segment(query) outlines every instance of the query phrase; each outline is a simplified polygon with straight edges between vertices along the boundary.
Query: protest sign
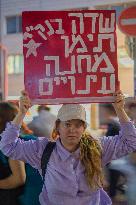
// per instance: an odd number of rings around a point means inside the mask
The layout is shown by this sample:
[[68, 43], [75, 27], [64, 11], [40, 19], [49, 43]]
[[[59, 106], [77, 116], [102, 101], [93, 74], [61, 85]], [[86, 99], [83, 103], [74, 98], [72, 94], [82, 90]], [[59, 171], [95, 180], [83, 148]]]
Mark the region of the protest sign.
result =
[[25, 88], [28, 92], [33, 102], [40, 104], [44, 103], [48, 104], [71, 103], [106, 102], [113, 102], [113, 97], [112, 95], [116, 88], [115, 86], [118, 82], [117, 49], [116, 40], [116, 20], [115, 11], [111, 10], [85, 10], [81, 11], [37, 11], [23, 12], [23, 45], [25, 74]]

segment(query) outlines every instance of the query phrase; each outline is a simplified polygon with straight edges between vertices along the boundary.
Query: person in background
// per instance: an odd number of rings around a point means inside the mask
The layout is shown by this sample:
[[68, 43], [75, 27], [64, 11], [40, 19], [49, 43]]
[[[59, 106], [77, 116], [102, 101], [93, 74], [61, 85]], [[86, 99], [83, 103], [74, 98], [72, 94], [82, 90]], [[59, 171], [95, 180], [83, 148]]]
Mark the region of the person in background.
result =
[[[107, 165], [104, 170], [105, 172], [105, 180], [107, 183], [107, 191], [112, 200], [113, 204], [114, 205], [119, 205], [121, 202], [121, 205], [126, 205], [126, 195], [125, 191], [126, 181], [126, 176], [122, 169], [121, 171], [119, 168], [119, 163], [125, 159], [123, 158], [119, 159], [117, 159], [112, 161], [108, 164]], [[121, 128], [120, 125], [119, 120], [112, 104], [105, 104], [100, 107], [105, 110], [101, 112], [105, 112], [105, 122], [107, 129], [105, 135], [106, 136], [114, 136], [119, 135], [119, 132]], [[116, 166], [112, 165], [116, 163]]]
[[126, 158], [126, 163], [124, 167], [122, 168], [125, 173], [127, 177], [127, 181], [126, 186], [127, 184], [126, 194], [128, 202], [128, 205], [135, 205], [136, 203], [136, 151], [132, 153]]
[[[25, 163], [18, 161], [17, 162], [10, 159], [9, 158], [10, 163], [22, 163], [26, 178], [25, 183], [24, 181], [23, 191], [20, 190], [20, 192], [17, 189], [17, 200], [19, 205], [30, 205], [28, 204], [35, 205], [39, 205], [39, 201], [38, 196], [41, 191], [42, 187], [42, 179], [40, 175], [36, 169], [32, 168], [33, 167], [26, 163]], [[5, 129], [6, 123], [12, 120], [17, 115], [18, 111], [18, 104], [16, 104], [12, 102], [2, 102], [4, 103], [0, 103], [0, 119], [2, 116], [3, 122], [4, 123], [0, 125], [3, 126], [4, 126], [1, 131], [1, 132]], [[33, 134], [33, 132], [29, 129], [28, 129], [27, 125], [23, 122], [21, 127], [19, 137], [24, 141], [32, 140], [36, 140], [36, 138]], [[21, 165], [20, 168], [16, 168], [16, 170], [18, 174], [14, 173], [14, 182], [16, 182], [19, 177], [20, 182], [22, 178], [21, 176], [22, 172], [21, 169]], [[14, 201], [12, 204], [11, 200], [10, 200], [8, 205], [16, 205], [16, 203]], [[1, 152], [1, 158], [3, 159], [7, 158]], [[2, 197], [2, 200], [4, 204], [5, 205], [7, 205], [6, 204]], [[1, 202], [0, 200], [0, 205], [3, 205]], [[7, 195], [6, 200], [8, 197]], [[13, 200], [16, 200], [16, 196], [15, 199]], [[8, 160], [7, 163], [8, 165]], [[1, 174], [1, 170], [0, 172]]]
[[[119, 204], [124, 205], [128, 204], [132, 205], [136, 204], [135, 195], [135, 191], [134, 186], [136, 186], [136, 184], [134, 178], [135, 173], [136, 175], [135, 164], [135, 160], [131, 160], [131, 159], [135, 158], [135, 153], [136, 152], [132, 153], [128, 156], [115, 160], [108, 164], [107, 169], [108, 173], [109, 187], [109, 194], [112, 199], [113, 203], [113, 204], [117, 205]], [[118, 135], [120, 130], [120, 125], [118, 120], [114, 112], [109, 112], [114, 116], [109, 119], [108, 119], [106, 136], [111, 136]], [[130, 118], [133, 122], [136, 127], [136, 102], [132, 101], [126, 103], [126, 111]]]
[[132, 101], [133, 102], [128, 102], [126, 105], [126, 110], [131, 119], [134, 123], [135, 127], [136, 125], [136, 102]]
[[[24, 189], [24, 193], [19, 197], [19, 201], [21, 202], [21, 205], [30, 205], [28, 204], [35, 205], [40, 205], [39, 201], [39, 197], [38, 197], [42, 189], [42, 185], [43, 185], [42, 179], [38, 171], [39, 170], [37, 170], [27, 163], [25, 163], [26, 177], [26, 181]], [[21, 127], [20, 130], [20, 139], [25, 140], [23, 141], [35, 140], [38, 138], [32, 134], [34, 133], [27, 127], [26, 123], [23, 122]]]
[[20, 130], [20, 134], [23, 135], [28, 135], [32, 136], [33, 135], [33, 131], [29, 129], [26, 123], [24, 122], [22, 122], [22, 125]]
[[109, 135], [113, 136], [117, 134], [120, 129], [120, 125], [119, 120], [115, 111], [114, 106], [113, 108], [112, 104], [100, 104], [99, 110], [100, 122], [100, 129], [102, 129], [102, 135], [111, 136]]
[[56, 120], [56, 116], [51, 113], [50, 111], [50, 107], [49, 107], [46, 105], [39, 105], [37, 111], [38, 111], [38, 115], [34, 117], [32, 121], [29, 123], [28, 124], [28, 128], [29, 126], [30, 130], [32, 130], [34, 135], [40, 137], [44, 137], [42, 136], [49, 137], [50, 137], [52, 132], [53, 127]]
[[[111, 160], [119, 158], [133, 152], [136, 148], [136, 130], [126, 113], [124, 109], [124, 97], [121, 91], [117, 91], [114, 93], [115, 101], [113, 105], [115, 109], [121, 124], [121, 130], [119, 135], [107, 137], [101, 137], [100, 141], [92, 137], [90, 133], [86, 133], [86, 114], [85, 109], [82, 105], [76, 104], [67, 104], [63, 105], [58, 112], [56, 123], [53, 131], [60, 138], [58, 138], [54, 149], [49, 160], [42, 190], [40, 197], [40, 205], [79, 205], [111, 205], [112, 203], [108, 195], [103, 189], [103, 176], [102, 167], [109, 163]], [[24, 90], [20, 99], [20, 105], [19, 112], [12, 122], [9, 122], [5, 130], [1, 135], [0, 147], [4, 154], [15, 159], [20, 159], [27, 162], [39, 170], [41, 170], [41, 158], [46, 146], [49, 142], [47, 138], [38, 138], [34, 141], [29, 141], [25, 142], [18, 138], [20, 127], [27, 111], [31, 106], [31, 102], [27, 93]]]
[[[25, 167], [24, 162], [16, 160], [12, 160], [12, 159], [5, 156], [0, 149], [0, 205], [21, 205], [21, 203], [19, 201], [19, 196], [23, 194], [24, 188], [24, 186], [26, 179]], [[8, 122], [14, 119], [14, 118], [18, 112], [16, 107], [14, 107], [11, 103], [5, 102], [1, 102], [0, 105], [0, 133], [2, 133], [5, 129], [7, 121]]]

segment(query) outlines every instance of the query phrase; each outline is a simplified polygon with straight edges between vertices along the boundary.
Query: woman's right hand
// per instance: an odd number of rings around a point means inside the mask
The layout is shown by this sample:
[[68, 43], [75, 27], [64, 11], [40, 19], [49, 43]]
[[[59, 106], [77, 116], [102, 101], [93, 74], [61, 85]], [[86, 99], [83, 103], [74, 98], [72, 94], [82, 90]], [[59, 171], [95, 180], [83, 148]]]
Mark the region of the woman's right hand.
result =
[[22, 114], [26, 114], [28, 110], [31, 106], [31, 101], [29, 97], [27, 92], [24, 90], [22, 91], [21, 92], [20, 102], [19, 105], [20, 103], [19, 109], [19, 113]]

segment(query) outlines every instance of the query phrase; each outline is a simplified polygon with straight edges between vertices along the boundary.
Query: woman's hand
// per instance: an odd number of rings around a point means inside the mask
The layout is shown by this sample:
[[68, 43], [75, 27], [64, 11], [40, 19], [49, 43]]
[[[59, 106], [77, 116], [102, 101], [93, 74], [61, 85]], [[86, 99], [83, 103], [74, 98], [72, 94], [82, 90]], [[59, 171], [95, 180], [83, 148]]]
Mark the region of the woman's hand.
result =
[[30, 107], [31, 107], [31, 101], [29, 97], [27, 92], [26, 91], [22, 91], [21, 94], [22, 94], [20, 98], [19, 107], [19, 111], [18, 113], [15, 117], [12, 122], [17, 125], [22, 125], [23, 120], [25, 116], [25, 115]]
[[19, 109], [19, 113], [24, 114], [26, 114], [28, 110], [31, 106], [31, 101], [29, 97], [27, 92], [24, 90], [21, 92], [20, 102], [19, 105], [20, 103]]
[[114, 93], [115, 99], [115, 103], [114, 101], [113, 106], [115, 110], [120, 122], [129, 122], [130, 120], [126, 112], [125, 111], [124, 107], [125, 103], [124, 95], [123, 95], [122, 91], [118, 90]]
[[115, 102], [113, 104], [115, 110], [119, 110], [124, 109], [125, 101], [124, 95], [123, 94], [121, 90], [118, 90], [113, 94], [115, 98]]

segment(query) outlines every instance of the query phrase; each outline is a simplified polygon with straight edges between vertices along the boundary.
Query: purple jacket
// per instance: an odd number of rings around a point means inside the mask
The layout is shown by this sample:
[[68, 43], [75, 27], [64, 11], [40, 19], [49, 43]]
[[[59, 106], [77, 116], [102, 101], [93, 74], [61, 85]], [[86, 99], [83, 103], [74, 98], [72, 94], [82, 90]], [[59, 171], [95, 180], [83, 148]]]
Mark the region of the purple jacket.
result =
[[[49, 161], [45, 178], [45, 182], [41, 193], [39, 198], [41, 205], [110, 205], [112, 204], [110, 199], [104, 190], [101, 188], [96, 191], [91, 191], [86, 181], [84, 174], [84, 168], [81, 163], [79, 159], [79, 155], [80, 149], [76, 150], [75, 153], [71, 153], [66, 150], [61, 144], [59, 140], [57, 140], [56, 146], [53, 152]], [[13, 159], [18, 159], [28, 163], [35, 168], [41, 173], [41, 159], [43, 151], [48, 142], [47, 138], [39, 138], [36, 140], [24, 141], [18, 138], [19, 132], [19, 127], [9, 122], [5, 131], [1, 135], [2, 138], [0, 144], [0, 148], [4, 154]], [[103, 151], [102, 157], [102, 161], [103, 165], [105, 165], [112, 160], [119, 158], [127, 154], [136, 150], [136, 130], [131, 122], [121, 123], [121, 129], [120, 134], [113, 137], [104, 137], [100, 138]]]

